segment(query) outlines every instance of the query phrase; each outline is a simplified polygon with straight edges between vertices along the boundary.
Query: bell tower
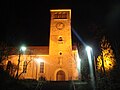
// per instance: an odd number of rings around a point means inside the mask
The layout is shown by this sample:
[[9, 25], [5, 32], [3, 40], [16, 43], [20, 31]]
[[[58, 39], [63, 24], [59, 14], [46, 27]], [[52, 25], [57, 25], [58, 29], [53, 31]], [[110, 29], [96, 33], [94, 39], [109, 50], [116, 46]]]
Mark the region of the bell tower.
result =
[[71, 10], [69, 9], [58, 9], [54, 10], [49, 11], [51, 12], [51, 16], [50, 29], [50, 35], [49, 50], [49, 55], [58, 55], [58, 53], [60, 53], [66, 55], [66, 54], [71, 52], [72, 51], [72, 47], [71, 32]]

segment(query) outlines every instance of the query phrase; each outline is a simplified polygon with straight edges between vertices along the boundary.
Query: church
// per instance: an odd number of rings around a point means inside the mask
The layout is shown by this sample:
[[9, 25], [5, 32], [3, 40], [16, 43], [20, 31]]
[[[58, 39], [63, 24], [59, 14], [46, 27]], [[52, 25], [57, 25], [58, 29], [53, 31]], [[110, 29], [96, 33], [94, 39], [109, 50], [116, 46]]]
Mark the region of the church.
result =
[[[21, 53], [20, 52], [16, 54], [14, 53], [10, 55], [9, 54], [8, 60], [4, 61], [7, 69], [7, 65], [11, 63], [12, 65], [17, 66], [19, 61], [19, 67], [17, 72], [15, 68], [12, 68], [12, 71], [9, 72], [11, 76], [13, 76], [17, 73], [18, 73], [19, 79], [34, 79], [39, 80], [41, 77], [49, 81], [61, 81], [74, 80], [78, 80], [80, 75], [79, 76], [80, 62], [77, 46], [73, 45], [72, 45], [71, 26], [71, 9], [54, 9], [50, 10], [50, 32], [49, 42], [49, 46], [27, 46], [25, 51]], [[15, 50], [11, 51], [14, 52], [14, 51]], [[9, 70], [9, 67], [8, 68]]]

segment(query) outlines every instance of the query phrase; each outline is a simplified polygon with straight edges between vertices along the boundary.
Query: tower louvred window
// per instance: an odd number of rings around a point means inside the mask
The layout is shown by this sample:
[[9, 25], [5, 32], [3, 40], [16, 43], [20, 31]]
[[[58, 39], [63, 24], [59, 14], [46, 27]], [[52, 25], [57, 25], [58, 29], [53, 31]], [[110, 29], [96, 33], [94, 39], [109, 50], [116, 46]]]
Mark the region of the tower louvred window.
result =
[[61, 37], [59, 37], [58, 41], [63, 41], [63, 38]]

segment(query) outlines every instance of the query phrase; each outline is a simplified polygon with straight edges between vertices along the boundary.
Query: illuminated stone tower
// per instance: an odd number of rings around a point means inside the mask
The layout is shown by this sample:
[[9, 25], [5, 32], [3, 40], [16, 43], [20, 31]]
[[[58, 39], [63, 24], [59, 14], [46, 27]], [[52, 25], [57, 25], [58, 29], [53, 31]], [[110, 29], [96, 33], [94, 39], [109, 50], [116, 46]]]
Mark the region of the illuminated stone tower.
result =
[[72, 53], [72, 48], [71, 31], [71, 10], [69, 9], [58, 9], [54, 10], [50, 10], [51, 14], [50, 27], [50, 33], [49, 48], [50, 62], [53, 64], [50, 69], [53, 74], [54, 72], [54, 80], [68, 80], [73, 78], [72, 69], [72, 62], [73, 58]]

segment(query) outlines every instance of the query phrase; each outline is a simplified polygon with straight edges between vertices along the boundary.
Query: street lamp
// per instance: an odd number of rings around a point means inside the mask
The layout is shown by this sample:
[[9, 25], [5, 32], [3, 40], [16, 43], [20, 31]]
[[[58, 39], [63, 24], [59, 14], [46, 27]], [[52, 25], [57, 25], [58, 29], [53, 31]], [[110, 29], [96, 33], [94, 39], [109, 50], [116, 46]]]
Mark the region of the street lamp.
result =
[[92, 83], [93, 90], [95, 90], [95, 74], [94, 61], [93, 52], [91, 47], [90, 46], [86, 46], [86, 48], [88, 59], [90, 71], [91, 85]]
[[18, 52], [19, 56], [18, 60], [17, 69], [16, 77], [18, 80], [18, 75], [19, 69], [20, 59], [22, 52], [25, 52], [26, 48], [25, 46], [21, 46], [19, 50], [19, 54]]
[[24, 46], [23, 46], [19, 49], [22, 51], [26, 51], [26, 47]]

